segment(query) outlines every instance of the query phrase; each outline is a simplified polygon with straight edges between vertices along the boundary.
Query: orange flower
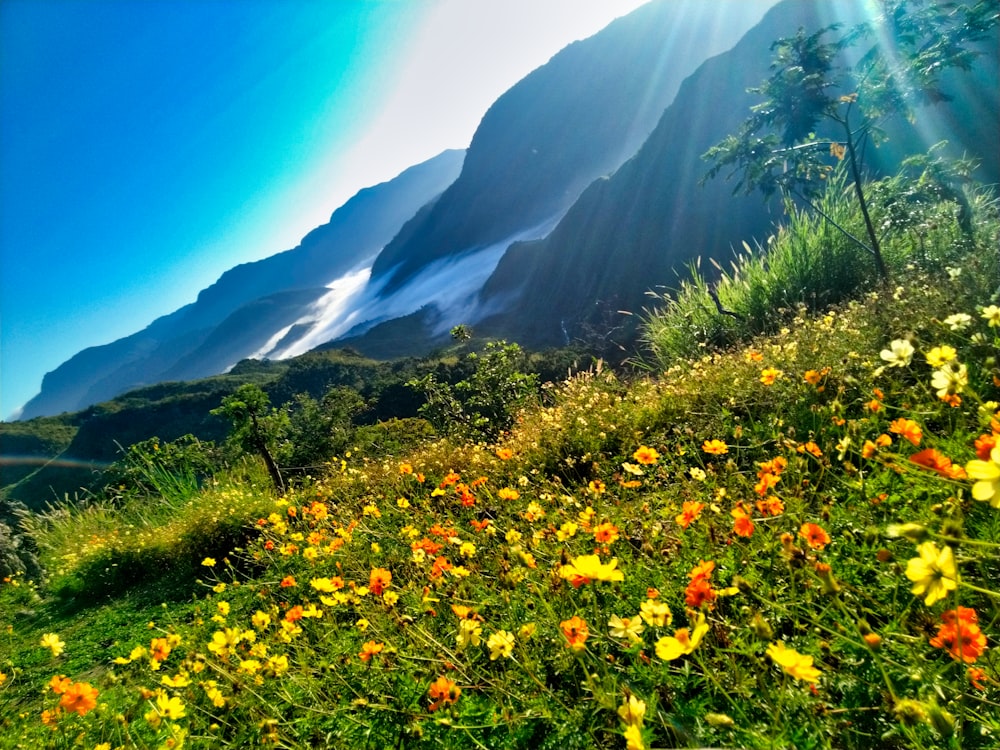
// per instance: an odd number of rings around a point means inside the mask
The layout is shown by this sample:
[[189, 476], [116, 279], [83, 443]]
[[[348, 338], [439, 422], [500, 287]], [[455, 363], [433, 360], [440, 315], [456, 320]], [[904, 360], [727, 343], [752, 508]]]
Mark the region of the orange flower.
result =
[[966, 472], [961, 466], [953, 465], [951, 459], [932, 448], [928, 448], [910, 456], [909, 460], [914, 463], [934, 471], [947, 478], [956, 479], [962, 479], [966, 478]]
[[432, 701], [429, 707], [429, 711], [434, 712], [443, 705], [454, 704], [460, 696], [461, 690], [453, 681], [443, 676], [439, 676], [429, 687], [429, 696]]
[[594, 479], [596, 480], [591, 480], [588, 484], [588, 489], [591, 493], [599, 495], [604, 493], [606, 489], [605, 483], [599, 479]]
[[384, 645], [373, 640], [370, 640], [363, 644], [359, 657], [363, 662], [368, 662], [371, 658], [384, 650]]
[[613, 524], [609, 522], [605, 522], [594, 527], [593, 532], [595, 540], [599, 543], [607, 545], [611, 544], [619, 538], [619, 529]]
[[972, 686], [977, 690], [984, 691], [986, 688], [983, 682], [988, 679], [986, 673], [981, 669], [970, 667], [967, 671], [967, 676]]
[[490, 519], [485, 519], [481, 521], [476, 519], [470, 520], [470, 524], [477, 532], [481, 532], [485, 530], [491, 523]]
[[461, 479], [460, 474], [453, 471], [450, 471], [442, 480], [439, 486], [442, 489], [450, 485], [457, 483]]
[[575, 616], [560, 623], [561, 629], [568, 642], [567, 647], [573, 650], [580, 650], [585, 648], [585, 642], [589, 636], [589, 630], [586, 622], [578, 616]]
[[640, 464], [648, 465], [655, 464], [659, 458], [658, 452], [653, 448], [642, 445], [633, 454], [633, 458]]
[[890, 424], [889, 431], [902, 436], [915, 446], [919, 444], [922, 438], [922, 429], [915, 421], [900, 417], [895, 420]]
[[442, 556], [438, 556], [434, 561], [430, 575], [430, 579], [436, 579], [441, 577], [445, 571], [451, 570], [453, 567], [446, 557]]
[[62, 694], [73, 684], [71, 680], [63, 675], [56, 676], [53, 676], [50, 681], [49, 686], [54, 693], [60, 695]]
[[496, 456], [502, 460], [510, 460], [513, 456], [513, 450], [505, 448], [501, 448], [496, 450]]
[[937, 635], [929, 641], [931, 646], [948, 650], [953, 659], [963, 661], [969, 664], [974, 663], [982, 654], [986, 647], [986, 637], [981, 631], [977, 623], [977, 615], [972, 608], [959, 607], [954, 610], [948, 610], [941, 615], [943, 623], [939, 628]]
[[302, 605], [295, 605], [288, 610], [284, 616], [284, 620], [290, 623], [302, 619], [304, 612]]
[[749, 538], [752, 534], [755, 528], [749, 513], [744, 505], [741, 503], [732, 509], [731, 514], [734, 518], [734, 531], [737, 535]]
[[285, 588], [298, 586], [297, 585], [296, 579], [290, 575], [283, 578], [280, 583], [280, 587]]
[[717, 439], [704, 441], [702, 448], [703, 452], [713, 455], [722, 455], [728, 453], [728, 446], [723, 442]]
[[517, 500], [519, 497], [519, 492], [515, 489], [509, 487], [505, 487], [499, 490], [498, 495], [499, 499], [504, 500]]
[[814, 441], [809, 441], [804, 444], [797, 447], [797, 451], [800, 453], [808, 453], [817, 458], [821, 458], [823, 454], [819, 446]]
[[413, 468], [411, 464], [407, 463], [401, 463], [399, 466], [399, 471], [400, 475], [411, 475], [413, 472]]
[[168, 657], [172, 649], [171, 645], [167, 638], [152, 638], [150, 645], [150, 657], [159, 662], [165, 661]]
[[97, 702], [98, 690], [87, 683], [73, 683], [64, 690], [59, 706], [66, 710], [75, 712], [81, 716], [96, 708]]
[[824, 529], [815, 523], [805, 523], [800, 527], [799, 536], [805, 540], [807, 544], [814, 549], [822, 550], [830, 541], [830, 537]]
[[389, 570], [382, 568], [373, 568], [370, 575], [369, 588], [376, 596], [382, 595], [392, 580], [392, 576]]
[[716, 592], [712, 588], [710, 583], [707, 578], [702, 577], [692, 580], [685, 590], [685, 601], [687, 605], [693, 608], [700, 608], [706, 605], [711, 608], [717, 596]]
[[995, 432], [991, 434], [983, 434], [978, 437], [975, 442], [975, 448], [978, 459], [984, 461], [989, 461], [992, 450], [996, 446], [998, 436]]
[[691, 501], [684, 501], [682, 508], [682, 513], [676, 516], [675, 520], [681, 527], [686, 529], [689, 525], [699, 517], [705, 505], [703, 503]]
[[715, 562], [710, 560], [711, 561], [702, 561], [689, 572], [689, 578], [693, 581], [704, 579], [706, 580], [710, 578], [715, 567]]
[[771, 516], [777, 516], [784, 512], [785, 508], [783, 501], [776, 496], [772, 495], [764, 499], [756, 502], [756, 506], [759, 512], [764, 515]]

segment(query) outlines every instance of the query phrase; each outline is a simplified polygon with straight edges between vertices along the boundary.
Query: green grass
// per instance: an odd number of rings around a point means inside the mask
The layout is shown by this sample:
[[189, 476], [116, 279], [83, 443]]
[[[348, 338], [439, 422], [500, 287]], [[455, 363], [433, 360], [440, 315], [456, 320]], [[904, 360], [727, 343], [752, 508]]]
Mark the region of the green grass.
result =
[[[0, 747], [371, 747], [521, 748], [724, 747], [769, 748], [990, 748], [1000, 741], [997, 635], [1000, 622], [1000, 508], [972, 497], [974, 482], [957, 469], [1000, 471], [983, 446], [997, 434], [999, 329], [982, 316], [998, 283], [995, 220], [981, 226], [978, 247], [952, 249], [948, 261], [901, 252], [891, 288], [870, 288], [818, 312], [792, 302], [780, 325], [765, 334], [742, 331], [746, 344], [665, 361], [657, 375], [628, 381], [598, 366], [548, 390], [543, 404], [526, 409], [497, 446], [435, 437], [404, 455], [351, 453], [280, 499], [271, 494], [262, 468], [248, 464], [201, 486], [161, 481], [158, 492], [124, 493], [114, 505], [59, 510], [37, 520], [32, 530], [50, 577], [35, 585], [16, 579], [0, 585]], [[953, 552], [959, 581], [937, 601], [912, 593], [920, 542]], [[957, 405], [939, 399], [928, 352], [948, 344], [968, 374]], [[972, 663], [963, 663], [932, 641], [958, 606], [973, 609], [979, 622], [964, 635]], [[80, 714], [55, 710], [61, 699], [48, 685], [58, 674], [98, 690], [95, 707]], [[596, 553], [622, 580], [574, 580], [571, 568]], [[880, 353], [905, 337], [916, 351], [906, 366], [891, 367]], [[931, 447], [952, 462], [954, 471], [925, 469], [910, 458]], [[66, 642], [60, 656], [39, 645], [48, 632]], [[642, 623], [633, 638], [614, 617]], [[902, 435], [916, 424], [923, 432], [916, 446]], [[702, 585], [692, 579], [714, 563]]]

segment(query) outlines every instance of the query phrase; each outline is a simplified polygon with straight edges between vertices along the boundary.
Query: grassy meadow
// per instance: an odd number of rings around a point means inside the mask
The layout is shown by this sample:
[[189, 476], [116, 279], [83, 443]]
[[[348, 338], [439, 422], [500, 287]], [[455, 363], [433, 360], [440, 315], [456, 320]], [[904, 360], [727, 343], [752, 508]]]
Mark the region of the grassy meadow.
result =
[[973, 237], [956, 228], [953, 205], [943, 204], [887, 237], [893, 282], [880, 286], [826, 225], [801, 215], [762, 252], [748, 254], [719, 281], [720, 312], [699, 276], [647, 320], [650, 357], [641, 376], [624, 377], [598, 364], [542, 391], [494, 443], [436, 436], [405, 455], [351, 449], [278, 497], [262, 466], [250, 457], [204, 480], [151, 471], [148, 490], [52, 511], [27, 522], [47, 574], [40, 582], [13, 575], [0, 583], [0, 748], [629, 748], [997, 748], [1000, 744], [1000, 370], [996, 204], [980, 195]]

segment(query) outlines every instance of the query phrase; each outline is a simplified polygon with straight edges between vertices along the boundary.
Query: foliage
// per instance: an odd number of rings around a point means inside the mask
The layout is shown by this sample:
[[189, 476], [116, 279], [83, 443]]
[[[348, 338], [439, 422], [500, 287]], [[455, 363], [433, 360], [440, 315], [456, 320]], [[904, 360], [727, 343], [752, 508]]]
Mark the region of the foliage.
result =
[[271, 407], [269, 396], [257, 386], [252, 384], [241, 385], [232, 395], [224, 397], [221, 405], [211, 413], [226, 417], [231, 421], [233, 428], [228, 439], [235, 445], [244, 451], [257, 454], [263, 459], [275, 488], [280, 493], [285, 492], [285, 484], [275, 459], [278, 446], [289, 429], [288, 415], [285, 411]]
[[354, 432], [353, 419], [367, 407], [363, 399], [354, 389], [342, 386], [332, 388], [318, 401], [307, 394], [297, 394], [294, 404], [288, 405], [289, 419], [288, 429], [280, 449], [278, 459], [282, 465], [301, 472], [316, 468], [348, 448]]
[[[833, 171], [826, 190], [815, 199], [819, 212], [791, 207], [787, 224], [768, 240], [767, 247], [743, 245], [745, 250], [712, 284], [698, 264], [689, 268], [690, 278], [682, 280], [676, 292], [653, 295], [659, 306], [646, 313], [642, 336], [658, 366], [665, 368], [681, 358], [747, 341], [754, 335], [779, 331], [800, 307], [816, 312], [871, 287], [875, 277], [873, 263], [838, 227], [859, 231], [864, 222], [856, 206], [846, 197], [843, 170]], [[883, 238], [884, 254], [891, 267], [899, 270], [913, 262], [928, 268], [959, 267], [959, 258], [973, 259], [965, 272], [982, 290], [995, 289], [999, 227], [995, 197], [981, 190], [957, 200], [948, 178], [937, 174], [940, 162], [913, 160], [907, 170], [921, 168], [914, 176], [906, 172], [868, 186], [872, 214]]]
[[511, 427], [517, 414], [537, 392], [538, 380], [536, 375], [526, 373], [526, 356], [517, 344], [502, 341], [488, 343], [482, 354], [470, 353], [467, 358], [475, 367], [471, 376], [452, 385], [439, 381], [433, 372], [408, 384], [423, 393], [427, 402], [419, 410], [437, 429], [451, 433], [462, 432], [471, 437], [479, 437], [488, 441], [494, 440]]
[[[871, 253], [883, 281], [889, 276], [863, 187], [862, 148], [868, 140], [880, 143], [882, 122], [893, 116], [915, 117], [915, 106], [947, 100], [941, 77], [950, 69], [968, 70], [978, 53], [975, 46], [1000, 19], [995, 3], [983, 0], [972, 6], [956, 3], [932, 3], [921, 0], [884, 0], [881, 18], [867, 22], [829, 43], [823, 39], [840, 28], [834, 25], [810, 34], [801, 29], [794, 37], [780, 39], [773, 44], [772, 76], [751, 91], [763, 97], [739, 130], [703, 154], [712, 163], [707, 179], [726, 169], [740, 176], [734, 192], [759, 190], [767, 197], [778, 191], [809, 204], [833, 168], [830, 163], [847, 158], [855, 194], [864, 222], [867, 246], [852, 233], [849, 237]], [[868, 39], [877, 40], [851, 69], [837, 60], [846, 48]], [[815, 132], [822, 123], [831, 129], [819, 135]]]

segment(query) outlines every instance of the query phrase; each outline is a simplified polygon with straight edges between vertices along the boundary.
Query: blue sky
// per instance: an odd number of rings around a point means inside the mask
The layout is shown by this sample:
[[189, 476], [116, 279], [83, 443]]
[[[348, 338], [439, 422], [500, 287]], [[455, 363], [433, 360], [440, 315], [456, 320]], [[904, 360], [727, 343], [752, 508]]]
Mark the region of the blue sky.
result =
[[571, 41], [589, 36], [644, 0], [2, 0], [0, 14], [0, 416], [9, 417], [40, 388], [42, 375], [85, 347], [111, 342], [186, 304], [229, 267], [288, 249], [360, 188], [383, 181], [447, 148], [466, 147], [482, 114], [500, 94]]

